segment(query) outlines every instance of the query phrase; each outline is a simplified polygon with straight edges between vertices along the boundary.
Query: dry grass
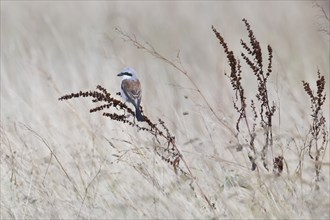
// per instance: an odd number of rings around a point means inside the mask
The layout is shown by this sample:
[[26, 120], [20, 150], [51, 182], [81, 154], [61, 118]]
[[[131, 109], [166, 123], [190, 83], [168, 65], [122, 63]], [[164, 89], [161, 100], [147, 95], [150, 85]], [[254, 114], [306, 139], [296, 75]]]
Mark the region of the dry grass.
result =
[[[329, 131], [329, 49], [329, 34], [316, 24], [322, 14], [311, 2], [169, 2], [93, 2], [1, 2], [1, 198], [0, 219], [33, 219], [37, 218], [70, 219], [82, 218], [101, 219], [125, 218], [132, 219], [199, 219], [211, 218], [244, 219], [250, 218], [305, 219], [326, 219], [330, 218], [329, 155], [328, 139], [322, 140], [322, 129]], [[241, 83], [246, 99], [244, 114], [237, 113], [233, 105], [235, 98], [231, 82], [223, 73], [232, 73], [226, 55], [212, 30], [211, 25], [219, 32], [238, 59], [245, 46], [250, 40], [242, 19], [246, 17], [263, 52], [265, 74], [271, 70], [266, 86], [269, 109], [276, 106], [271, 119], [271, 134], [268, 145], [270, 150], [263, 154], [265, 128], [260, 125], [254, 115], [259, 112], [258, 91], [259, 82], [248, 64], [243, 63], [249, 58], [241, 58]], [[132, 66], [137, 70], [143, 89], [143, 110], [150, 123], [143, 122], [137, 128], [132, 116], [125, 124], [120, 117], [130, 114], [130, 106], [123, 106], [115, 95], [119, 90], [120, 79], [115, 76], [125, 66]], [[96, 98], [97, 104], [81, 98], [59, 102], [58, 98], [66, 94], [94, 90], [99, 85], [96, 96], [88, 92], [86, 96]], [[314, 114], [319, 106], [313, 104], [311, 94], [326, 100], [322, 105], [322, 115]], [[272, 63], [268, 65], [267, 45], [271, 45]], [[251, 152], [254, 147], [253, 161], [256, 171], [251, 171]], [[95, 109], [102, 100], [112, 104]], [[237, 132], [237, 117], [244, 118]], [[316, 128], [323, 119], [327, 122], [320, 130]], [[323, 90], [319, 92], [320, 81], [325, 82]], [[173, 152], [167, 151], [169, 145], [176, 148]], [[247, 121], [251, 129], [242, 126]], [[154, 125], [164, 136], [155, 132]], [[250, 144], [254, 133], [253, 148]], [[89, 109], [96, 110], [91, 115]], [[249, 101], [253, 96], [254, 104]]]

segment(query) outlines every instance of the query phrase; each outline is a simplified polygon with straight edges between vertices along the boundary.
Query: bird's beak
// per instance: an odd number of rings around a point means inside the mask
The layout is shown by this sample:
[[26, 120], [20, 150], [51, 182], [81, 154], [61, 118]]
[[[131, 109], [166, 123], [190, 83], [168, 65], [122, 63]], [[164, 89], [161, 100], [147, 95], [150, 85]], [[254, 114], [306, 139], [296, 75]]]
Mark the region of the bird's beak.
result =
[[116, 75], [118, 76], [123, 76], [123, 73], [119, 73], [119, 74]]

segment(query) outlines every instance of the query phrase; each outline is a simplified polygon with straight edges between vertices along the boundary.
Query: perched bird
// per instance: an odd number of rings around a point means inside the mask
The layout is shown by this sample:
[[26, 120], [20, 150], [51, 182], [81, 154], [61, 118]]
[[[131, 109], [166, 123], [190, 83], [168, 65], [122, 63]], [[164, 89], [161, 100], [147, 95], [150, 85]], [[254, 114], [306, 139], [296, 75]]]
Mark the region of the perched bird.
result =
[[136, 72], [133, 68], [127, 67], [120, 72], [117, 76], [123, 76], [123, 78], [121, 82], [121, 95], [124, 100], [129, 102], [133, 104], [135, 108], [135, 114], [138, 121], [144, 121], [144, 116], [142, 116], [140, 109], [141, 98], [142, 96], [141, 86], [140, 82], [137, 77]]

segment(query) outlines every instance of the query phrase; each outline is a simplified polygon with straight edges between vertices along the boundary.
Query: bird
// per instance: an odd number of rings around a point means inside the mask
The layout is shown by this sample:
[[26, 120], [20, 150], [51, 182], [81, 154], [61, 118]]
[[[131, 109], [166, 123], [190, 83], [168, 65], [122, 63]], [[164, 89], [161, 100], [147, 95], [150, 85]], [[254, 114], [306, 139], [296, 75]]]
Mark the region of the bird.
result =
[[133, 68], [129, 67], [125, 67], [117, 76], [122, 76], [123, 78], [121, 82], [121, 93], [120, 93], [123, 99], [134, 105], [135, 109], [135, 114], [138, 121], [144, 121], [144, 117], [141, 113], [140, 107], [142, 95], [141, 85], [136, 72]]

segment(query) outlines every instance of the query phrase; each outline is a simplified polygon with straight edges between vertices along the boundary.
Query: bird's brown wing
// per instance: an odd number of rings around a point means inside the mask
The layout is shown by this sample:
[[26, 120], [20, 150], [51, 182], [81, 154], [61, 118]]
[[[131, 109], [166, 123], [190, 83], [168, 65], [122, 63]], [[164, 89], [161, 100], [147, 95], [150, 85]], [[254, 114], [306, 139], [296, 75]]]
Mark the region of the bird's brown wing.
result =
[[140, 80], [135, 80], [125, 79], [124, 81], [123, 79], [121, 86], [123, 91], [130, 102], [135, 105], [139, 107], [140, 105], [142, 93], [141, 90], [141, 85], [139, 81]]

